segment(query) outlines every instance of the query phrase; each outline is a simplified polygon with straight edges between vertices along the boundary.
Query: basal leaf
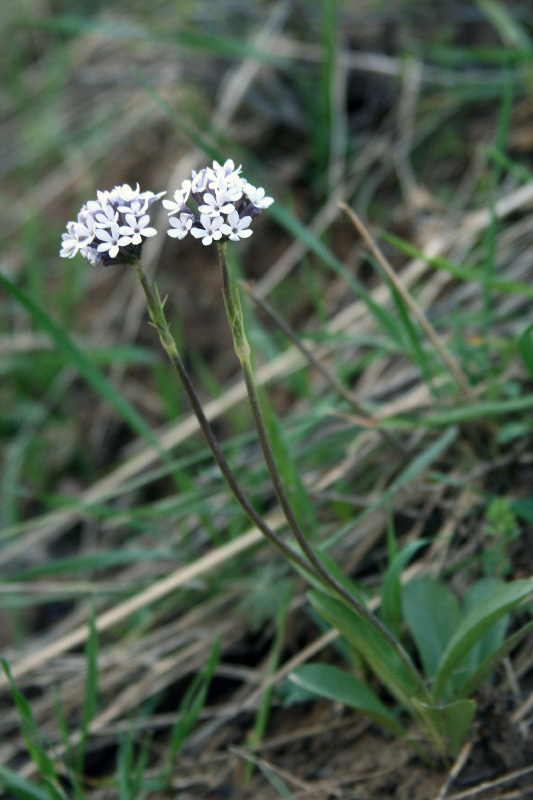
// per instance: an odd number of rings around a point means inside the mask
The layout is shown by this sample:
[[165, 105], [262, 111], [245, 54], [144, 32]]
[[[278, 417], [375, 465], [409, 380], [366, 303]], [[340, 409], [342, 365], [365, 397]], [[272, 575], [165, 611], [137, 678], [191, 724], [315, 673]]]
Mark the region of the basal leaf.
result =
[[460, 625], [450, 641], [441, 659], [433, 690], [433, 696], [438, 701], [455, 670], [471, 649], [492, 626], [507, 613], [511, 611], [533, 593], [533, 579], [525, 579], [506, 584], [495, 591], [492, 597], [474, 608], [466, 617]]
[[305, 664], [293, 671], [289, 677], [290, 681], [302, 688], [314, 694], [351, 707], [360, 711], [373, 720], [399, 737], [406, 738], [406, 732], [370, 688], [354, 676], [332, 665], [320, 664]]
[[402, 590], [402, 602], [404, 619], [415, 642], [423, 664], [426, 675], [431, 679], [436, 675], [439, 663], [445, 648], [461, 620], [461, 611], [457, 600], [450, 590], [439, 581], [429, 578], [417, 578], [404, 586]]

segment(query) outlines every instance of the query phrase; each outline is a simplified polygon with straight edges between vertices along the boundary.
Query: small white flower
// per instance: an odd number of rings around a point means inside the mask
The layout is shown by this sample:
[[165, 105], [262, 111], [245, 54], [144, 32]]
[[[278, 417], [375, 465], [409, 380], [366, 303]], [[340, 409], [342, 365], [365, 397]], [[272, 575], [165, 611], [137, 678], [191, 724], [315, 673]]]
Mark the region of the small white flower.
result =
[[142, 216], [145, 212], [147, 210], [148, 204], [146, 200], [140, 197], [131, 201], [126, 205], [119, 205], [117, 210], [123, 214], [131, 213], [138, 217]]
[[169, 224], [173, 227], [167, 231], [168, 235], [173, 238], [183, 239], [191, 229], [194, 218], [189, 214], [185, 213], [181, 213], [179, 218], [173, 217], [169, 218]]
[[[77, 253], [80, 248], [80, 243], [76, 234], [70, 227], [69, 232], [62, 234], [62, 244], [60, 252], [60, 256], [66, 258], [73, 258]], [[72, 226], [75, 223], [68, 223], [68, 226]]]
[[244, 190], [244, 182], [236, 175], [225, 176], [221, 174], [217, 174], [216, 178], [210, 182], [209, 187], [213, 193], [224, 195], [229, 203], [235, 203], [243, 196]]
[[125, 216], [125, 220], [127, 224], [119, 227], [119, 230], [122, 235], [130, 239], [131, 244], [137, 245], [142, 243], [142, 237], [150, 237], [156, 235], [157, 232], [155, 228], [151, 227], [147, 227], [150, 221], [149, 215], [146, 214], [137, 219], [133, 213], [127, 213]]
[[257, 188], [247, 182], [244, 189], [246, 195], [254, 206], [255, 207], [261, 209], [267, 209], [275, 200], [271, 197], [265, 197], [265, 188], [259, 187]]
[[111, 224], [116, 222], [118, 218], [118, 212], [111, 205], [107, 205], [102, 207], [100, 211], [95, 211], [95, 221], [96, 227], [101, 228], [107, 228]]
[[200, 214], [205, 214], [214, 217], [230, 213], [235, 210], [234, 205], [228, 201], [225, 192], [217, 191], [215, 195], [206, 192], [203, 196], [204, 204], [197, 207]]
[[153, 202], [158, 200], [166, 194], [166, 190], [156, 194], [148, 190], [139, 194], [139, 200], [145, 202], [148, 208]]
[[162, 202], [164, 207], [168, 210], [169, 216], [172, 214], [178, 213], [183, 210], [190, 193], [192, 184], [192, 181], [188, 180], [184, 180], [182, 184], [182, 190], [176, 190], [173, 196], [174, 200], [163, 200]]
[[117, 223], [113, 222], [110, 227], [110, 232], [102, 228], [98, 228], [96, 231], [97, 238], [101, 240], [102, 243], [98, 245], [97, 251], [103, 254], [107, 252], [110, 258], [116, 258], [119, 252], [120, 247], [128, 245], [132, 242], [131, 237], [121, 235], [120, 229]]
[[234, 211], [227, 216], [227, 224], [222, 224], [220, 229], [223, 235], [228, 237], [230, 240], [237, 241], [242, 238], [247, 238], [252, 235], [253, 231], [249, 227], [252, 220], [252, 216], [245, 216], [240, 219], [237, 211]]
[[223, 164], [225, 165], [221, 165], [215, 160], [213, 163], [213, 168], [217, 175], [221, 175], [224, 177], [234, 177], [238, 176], [242, 169], [242, 167], [240, 164], [236, 169], [233, 160], [229, 159]]
[[140, 188], [138, 182], [136, 188], [134, 189], [127, 184], [120, 186], [115, 187], [115, 190], [119, 193], [120, 197], [124, 202], [129, 203], [134, 200], [138, 199], [140, 192]]
[[76, 232], [80, 240], [83, 240], [79, 247], [84, 247], [92, 242], [95, 236], [95, 218], [90, 214], [80, 212], [78, 216], [78, 221], [75, 227]]
[[190, 233], [196, 238], [201, 238], [204, 245], [209, 245], [214, 241], [221, 239], [222, 233], [220, 229], [223, 222], [222, 217], [211, 217], [206, 214], [201, 214], [200, 221], [203, 228], [192, 227]]
[[212, 170], [208, 168], [203, 168], [200, 172], [192, 171], [191, 192], [203, 192], [207, 187], [209, 182], [212, 178], [214, 174]]

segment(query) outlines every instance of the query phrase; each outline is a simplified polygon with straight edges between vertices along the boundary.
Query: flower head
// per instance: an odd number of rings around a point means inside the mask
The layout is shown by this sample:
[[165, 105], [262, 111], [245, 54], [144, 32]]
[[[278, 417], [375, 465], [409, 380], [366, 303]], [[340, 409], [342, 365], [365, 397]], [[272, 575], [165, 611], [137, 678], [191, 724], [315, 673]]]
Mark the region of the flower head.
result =
[[168, 210], [170, 227], [167, 232], [170, 237], [182, 239], [190, 232], [195, 238], [200, 238], [205, 246], [223, 238], [238, 241], [252, 235], [251, 223], [253, 219], [274, 202], [273, 198], [267, 197], [264, 188], [254, 186], [241, 176], [242, 166], [236, 167], [232, 160], [228, 159], [223, 165], [214, 160], [212, 167], [206, 167], [197, 172], [193, 171], [190, 179], [183, 181], [181, 189], [176, 190], [172, 200], [163, 200], [164, 207]]
[[82, 207], [75, 222], [71, 221], [67, 223], [67, 233], [62, 235], [61, 257], [73, 258], [78, 252], [93, 264], [101, 263], [105, 266], [116, 264], [124, 264], [133, 263], [139, 258], [144, 238], [154, 236], [157, 230], [149, 225], [150, 219], [148, 211], [152, 203], [162, 197], [166, 192], [155, 194], [150, 191], [141, 192], [138, 184], [134, 189], [126, 183], [109, 191], [97, 191], [97, 200], [90, 200]]

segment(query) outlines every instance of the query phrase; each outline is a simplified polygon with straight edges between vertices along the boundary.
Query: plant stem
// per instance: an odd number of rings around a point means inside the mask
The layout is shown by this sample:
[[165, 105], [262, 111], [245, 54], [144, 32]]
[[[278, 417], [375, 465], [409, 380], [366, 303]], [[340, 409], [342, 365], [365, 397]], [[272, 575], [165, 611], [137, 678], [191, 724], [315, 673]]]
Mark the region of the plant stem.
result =
[[168, 355], [170, 360], [182, 383], [199, 424], [202, 433], [227, 484], [240, 506], [252, 522], [271, 543], [290, 561], [310, 575], [316, 578], [315, 572], [301, 556], [284, 542], [264, 521], [249, 502], [243, 493], [233, 473], [220, 448], [178, 351], [164, 314], [163, 305], [155, 288], [150, 285], [142, 268], [142, 264], [138, 262], [133, 265], [146, 297], [150, 317], [159, 334], [162, 345]]
[[273, 454], [260, 405], [254, 379], [249, 346], [246, 340], [240, 304], [240, 300], [235, 301], [231, 288], [226, 255], [226, 242], [217, 242], [221, 269], [224, 301], [233, 333], [236, 353], [240, 360], [246, 387], [258, 436], [276, 496], [292, 533], [316, 573], [320, 576], [321, 582], [328, 587], [360, 616], [366, 620], [387, 642], [398, 656], [410, 674], [422, 697], [429, 698], [423, 680], [408, 654], [400, 643], [380, 621], [330, 573], [317, 556], [308, 542], [297, 521], [285, 491]]

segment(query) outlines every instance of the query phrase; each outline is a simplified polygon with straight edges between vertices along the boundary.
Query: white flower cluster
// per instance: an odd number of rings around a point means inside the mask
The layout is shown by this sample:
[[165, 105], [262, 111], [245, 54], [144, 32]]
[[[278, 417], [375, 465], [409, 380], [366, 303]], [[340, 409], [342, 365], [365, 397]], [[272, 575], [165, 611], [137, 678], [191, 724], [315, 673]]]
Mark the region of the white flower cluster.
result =
[[147, 210], [153, 202], [163, 196], [165, 192], [155, 194], [149, 191], [140, 192], [139, 185], [134, 189], [126, 183], [109, 191], [97, 191], [97, 200], [88, 201], [80, 210], [76, 221], [67, 222], [67, 233], [62, 235], [62, 247], [59, 255], [66, 258], [72, 258], [79, 252], [94, 265], [100, 262], [105, 265], [133, 263], [140, 255], [143, 238], [156, 235], [156, 229], [149, 226], [150, 218]]
[[[250, 226], [253, 217], [257, 216], [274, 202], [273, 198], [265, 196], [265, 191], [262, 187], [256, 188], [240, 176], [241, 166], [235, 168], [234, 162], [229, 158], [222, 166], [215, 160], [212, 167], [206, 167], [197, 173], [193, 170], [191, 179], [184, 180], [181, 189], [175, 191], [173, 200], [163, 200], [163, 204], [169, 213], [169, 223], [171, 227], [168, 231], [168, 235], [174, 238], [183, 239], [189, 232], [196, 238], [201, 239], [204, 246], [224, 238], [236, 241], [253, 235]], [[197, 214], [190, 206], [190, 197], [196, 202]]]

